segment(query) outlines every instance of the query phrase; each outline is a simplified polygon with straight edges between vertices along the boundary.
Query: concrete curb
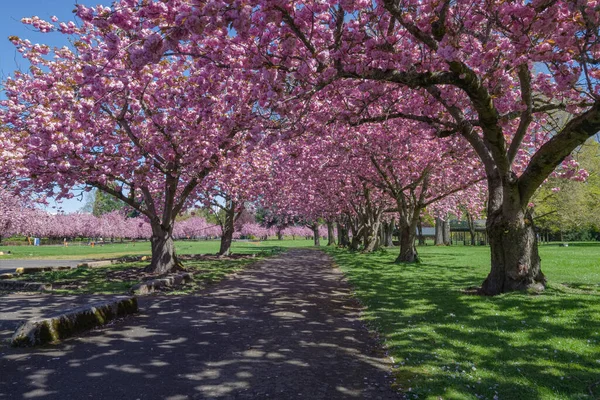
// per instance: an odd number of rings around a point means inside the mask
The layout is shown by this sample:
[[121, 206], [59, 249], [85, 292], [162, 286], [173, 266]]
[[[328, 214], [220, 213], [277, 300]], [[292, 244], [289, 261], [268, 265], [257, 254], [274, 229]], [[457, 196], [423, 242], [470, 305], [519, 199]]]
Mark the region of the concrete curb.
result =
[[15, 269], [15, 273], [20, 275], [25, 274], [30, 274], [40, 272], [56, 271], [74, 269], [74, 267], [68, 266], [46, 266], [44, 267], [29, 267], [25, 268], [23, 267], [17, 268]]
[[173, 275], [167, 277], [143, 282], [134, 286], [130, 289], [130, 293], [138, 295], [142, 295], [152, 293], [157, 290], [163, 287], [167, 287], [176, 286], [185, 283], [193, 281], [193, 276], [189, 273], [181, 273]]
[[10, 280], [0, 280], [0, 290], [17, 291], [47, 291], [52, 290], [52, 285], [48, 283], [43, 283], [29, 282]]
[[100, 267], [109, 266], [117, 263], [117, 260], [103, 260], [99, 261], [93, 261], [82, 263], [77, 265], [78, 268], [82, 267], [87, 268], [96, 268]]
[[16, 330], [11, 339], [11, 345], [15, 347], [26, 347], [39, 345], [58, 341], [73, 335], [105, 324], [114, 319], [138, 312], [138, 308], [137, 297], [120, 297], [109, 301], [101, 302], [72, 309], [63, 312], [47, 318], [31, 320], [27, 321]]
[[78, 264], [77, 267], [82, 267], [93, 268], [102, 267], [130, 262], [145, 261], [151, 261], [151, 257], [147, 256], [126, 256], [128, 257], [123, 257], [115, 259], [100, 260], [96, 261], [91, 261]]

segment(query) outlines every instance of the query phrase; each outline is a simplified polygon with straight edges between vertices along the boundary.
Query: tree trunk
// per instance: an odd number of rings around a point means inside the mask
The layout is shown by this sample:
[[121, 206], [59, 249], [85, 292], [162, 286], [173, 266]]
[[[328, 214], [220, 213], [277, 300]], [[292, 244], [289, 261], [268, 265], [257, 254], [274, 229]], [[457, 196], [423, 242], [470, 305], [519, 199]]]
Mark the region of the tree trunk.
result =
[[398, 263], [408, 263], [419, 262], [418, 254], [415, 245], [417, 220], [414, 217], [411, 221], [407, 221], [407, 217], [401, 216], [399, 224], [400, 238], [400, 253], [395, 262]]
[[158, 275], [167, 273], [173, 270], [182, 269], [182, 265], [178, 260], [176, 255], [174, 241], [172, 234], [173, 227], [166, 229], [161, 225], [157, 223], [151, 223], [153, 233], [150, 240], [151, 242], [151, 264], [144, 270], [147, 272]]
[[281, 228], [277, 228], [277, 239], [279, 240], [283, 240], [283, 233]]
[[444, 222], [441, 218], [437, 217], [436, 216], [435, 223], [435, 234], [434, 245], [441, 245], [444, 243], [443, 240], [443, 222]]
[[337, 224], [338, 234], [338, 243], [340, 247], [348, 247], [350, 243], [349, 234], [349, 233], [348, 229], [346, 225], [338, 222]]
[[424, 246], [426, 244], [425, 239], [425, 238], [423, 235], [423, 231], [422, 220], [421, 216], [419, 216], [418, 225], [417, 223], [418, 237], [418, 243], [420, 246]]
[[327, 223], [328, 241], [327, 246], [334, 246], [336, 243], [335, 239], [334, 226], [332, 221], [328, 220]]
[[489, 188], [488, 216], [486, 225], [491, 251], [491, 271], [482, 286], [481, 293], [488, 295], [495, 295], [506, 292], [531, 289], [539, 291], [545, 289], [546, 279], [541, 270], [541, 265], [532, 217], [525, 207], [521, 206], [521, 201], [516, 183], [509, 182], [502, 185], [494, 185], [495, 182], [489, 182]]
[[380, 223], [378, 219], [374, 224], [369, 226], [365, 227], [364, 234], [364, 247], [363, 252], [368, 253], [377, 250], [379, 242], [379, 227]]
[[235, 206], [233, 203], [232, 206], [225, 208], [225, 219], [224, 223], [222, 227], [222, 233], [218, 255], [229, 255], [232, 242], [233, 238], [235, 218]]
[[449, 218], [447, 218], [443, 223], [443, 231], [442, 229], [443, 235], [443, 244], [446, 245], [451, 245], [452, 243], [450, 229], [450, 225]]
[[313, 223], [311, 226], [312, 232], [313, 230], [314, 246], [319, 248], [320, 244], [319, 225], [318, 223]]
[[383, 242], [385, 247], [393, 247], [393, 234], [395, 226], [395, 222], [393, 218], [391, 221], [386, 223], [384, 227], [384, 240]]
[[358, 250], [359, 249], [363, 233], [363, 228], [359, 226], [358, 221], [354, 220], [353, 222], [352, 219], [349, 223], [350, 228], [352, 232], [352, 237], [350, 241], [349, 242], [349, 248], [354, 251]]
[[471, 214], [467, 212], [467, 220], [469, 229], [471, 246], [475, 246], [476, 244], [475, 233], [476, 235], [475, 228], [475, 223], [474, 218]]

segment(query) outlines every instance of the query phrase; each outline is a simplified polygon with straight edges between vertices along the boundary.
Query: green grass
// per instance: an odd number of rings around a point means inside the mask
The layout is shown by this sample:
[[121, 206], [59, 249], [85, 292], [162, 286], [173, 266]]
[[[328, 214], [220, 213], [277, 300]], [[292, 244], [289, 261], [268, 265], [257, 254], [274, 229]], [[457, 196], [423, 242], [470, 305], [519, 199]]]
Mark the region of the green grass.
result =
[[489, 247], [421, 247], [422, 264], [400, 265], [392, 264], [397, 251], [365, 255], [337, 249], [328, 249], [354, 286], [357, 295], [366, 307], [364, 318], [382, 336], [396, 365], [395, 374], [397, 385], [405, 391], [409, 398], [432, 399], [554, 399], [600, 399], [600, 246], [571, 246], [567, 248], [555, 246], [540, 246], [543, 270], [550, 282], [549, 288], [541, 295], [511, 293], [493, 297], [482, 297], [463, 294], [462, 289], [481, 284], [489, 271]]
[[[0, 251], [5, 252], [9, 251], [13, 254], [0, 256], [0, 259], [86, 259], [90, 258], [99, 259], [115, 258], [130, 255], [150, 255], [150, 243], [146, 241], [132, 242], [98, 245], [94, 247], [77, 244], [66, 247], [62, 246], [0, 246]], [[232, 252], [239, 254], [250, 254], [262, 251], [268, 252], [282, 248], [312, 246], [312, 240], [269, 240], [260, 242], [242, 241], [235, 241], [232, 245]], [[176, 250], [178, 254], [215, 254], [219, 248], [219, 240], [201, 241], [176, 241]]]
[[139, 268], [140, 272], [147, 263], [135, 262], [137, 263], [125, 263], [107, 267], [97, 268], [79, 268], [75, 269], [33, 273], [19, 276], [15, 279], [44, 283], [51, 283], [54, 285], [69, 285], [65, 287], [54, 287], [52, 292], [56, 294], [126, 294], [132, 286], [140, 282], [139, 279], [113, 279], [109, 278], [109, 274], [113, 272], [125, 270], [131, 268]]
[[[139, 268], [139, 275], [147, 264], [140, 261], [99, 268], [80, 268], [76, 269], [34, 273], [20, 276], [15, 279], [54, 284], [53, 293], [60, 294], [127, 294], [132, 287], [141, 281], [135, 272]], [[255, 258], [214, 260], [208, 261], [185, 261], [184, 265], [188, 272], [193, 273], [194, 281], [176, 289], [163, 292], [165, 294], [190, 294], [222, 279], [228, 275], [242, 270], [245, 266], [263, 258], [259, 256]], [[130, 276], [122, 278], [116, 278], [113, 274], [118, 271], [124, 271], [131, 270]]]
[[[81, 268], [22, 275], [16, 279], [54, 284], [53, 293], [62, 294], [123, 294], [128, 292], [130, 288], [140, 282], [139, 276], [148, 262], [131, 262], [100, 268]], [[222, 279], [228, 275], [241, 270], [245, 266], [262, 258], [281, 252], [286, 248], [312, 245], [312, 241], [302, 240], [246, 242], [234, 242], [232, 252], [236, 254], [256, 254], [256, 258], [224, 259], [205, 261], [189, 260], [184, 262], [185, 268], [194, 275], [194, 282], [165, 293], [170, 294], [190, 294]], [[56, 259], [61, 258], [113, 258], [126, 255], [145, 255], [150, 253], [149, 244], [144, 242], [135, 244], [108, 244], [104, 246], [66, 247], [41, 246], [28, 248], [32, 251], [26, 258]], [[178, 254], [215, 254], [219, 247], [219, 241], [183, 241], [176, 244]], [[129, 276], [122, 278], [114, 277], [115, 272], [132, 269]], [[23, 254], [17, 245], [11, 257], [16, 258]], [[135, 272], [139, 268], [139, 274]]]

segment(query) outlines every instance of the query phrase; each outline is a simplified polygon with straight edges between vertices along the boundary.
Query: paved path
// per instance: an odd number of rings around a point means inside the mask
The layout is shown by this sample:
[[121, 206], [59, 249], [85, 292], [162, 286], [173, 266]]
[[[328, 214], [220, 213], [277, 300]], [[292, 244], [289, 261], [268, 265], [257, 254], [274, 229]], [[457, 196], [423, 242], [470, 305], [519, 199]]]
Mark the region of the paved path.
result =
[[360, 311], [339, 271], [332, 269], [326, 254], [311, 250], [293, 250], [281, 256], [263, 261], [197, 296], [177, 297], [145, 297], [141, 302], [142, 313], [80, 337], [68, 340], [59, 345], [38, 349], [0, 349], [0, 399], [171, 399], [328, 399], [395, 399], [400, 397], [390, 389], [387, 376], [390, 366], [377, 345], [358, 319]]
[[22, 259], [4, 259], [4, 260], [0, 258], [0, 273], [5, 273], [14, 272], [16, 268], [24, 267], [25, 268], [39, 267], [56, 266], [70, 266], [75, 267], [81, 263], [85, 260], [44, 260]]

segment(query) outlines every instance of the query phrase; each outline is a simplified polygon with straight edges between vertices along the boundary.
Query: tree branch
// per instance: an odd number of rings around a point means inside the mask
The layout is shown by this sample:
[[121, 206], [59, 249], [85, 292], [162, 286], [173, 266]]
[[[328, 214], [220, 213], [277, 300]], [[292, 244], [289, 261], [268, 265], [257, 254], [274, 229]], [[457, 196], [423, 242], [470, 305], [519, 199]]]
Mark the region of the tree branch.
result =
[[511, 142], [508, 152], [508, 160], [509, 164], [512, 164], [516, 156], [523, 139], [532, 121], [532, 112], [533, 106], [531, 84], [531, 74], [526, 63], [519, 65], [518, 73], [521, 89], [521, 97], [522, 101], [526, 107], [526, 109], [522, 111], [519, 125]]
[[557, 166], [574, 150], [588, 139], [596, 134], [600, 131], [600, 102], [596, 102], [592, 108], [569, 121], [561, 131], [541, 146], [531, 159], [526, 169], [518, 180], [518, 184], [521, 197], [521, 206], [525, 207], [536, 190]]

